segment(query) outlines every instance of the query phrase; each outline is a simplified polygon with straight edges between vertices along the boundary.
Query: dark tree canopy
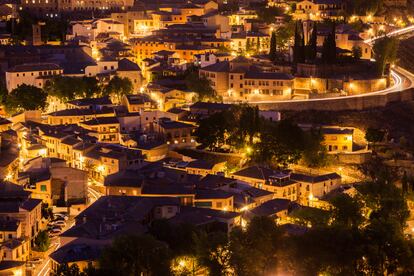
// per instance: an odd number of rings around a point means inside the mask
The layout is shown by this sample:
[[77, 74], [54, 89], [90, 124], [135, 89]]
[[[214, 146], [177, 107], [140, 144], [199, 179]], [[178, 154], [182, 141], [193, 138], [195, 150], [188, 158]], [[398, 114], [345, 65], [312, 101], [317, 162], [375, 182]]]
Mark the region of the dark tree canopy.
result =
[[300, 159], [305, 146], [305, 139], [304, 132], [296, 125], [291, 123], [290, 121], [283, 120], [275, 124], [271, 124], [266, 126], [261, 133], [260, 142], [254, 145], [254, 150], [253, 159], [258, 163], [266, 165], [266, 164], [270, 164], [275, 167], [284, 168], [293, 163], [297, 163]]
[[198, 99], [199, 101], [203, 101], [216, 100], [217, 96], [215, 90], [211, 87], [211, 83], [210, 82], [207, 78], [203, 76], [199, 76], [197, 71], [189, 71], [185, 79], [185, 82], [188, 89], [198, 94]]
[[303, 160], [306, 165], [311, 168], [315, 168], [326, 167], [329, 162], [329, 158], [328, 153], [326, 148], [323, 144], [323, 136], [319, 129], [318, 131], [314, 129], [309, 132], [305, 134], [306, 138], [305, 141], [306, 145], [303, 154]]
[[357, 46], [353, 46], [352, 49], [352, 55], [354, 59], [359, 60], [362, 56], [362, 51], [361, 47]]
[[6, 99], [5, 103], [6, 111], [10, 114], [27, 110], [44, 110], [47, 105], [47, 93], [40, 88], [29, 85], [23, 84], [18, 87], [10, 92]]
[[75, 263], [70, 265], [66, 264], [59, 265], [56, 271], [51, 273], [54, 276], [85, 276], [90, 275], [86, 273], [81, 271], [80, 270], [79, 266]]
[[110, 247], [103, 251], [100, 261], [99, 259], [99, 269], [107, 275], [139, 275], [149, 273], [153, 275], [168, 275], [169, 267], [169, 251], [165, 244], [155, 239], [153, 236], [147, 235], [140, 236], [136, 235], [127, 235], [125, 236], [121, 236], [115, 239]]
[[385, 134], [384, 131], [374, 128], [368, 128], [366, 131], [365, 138], [368, 142], [372, 143], [376, 143], [381, 142], [384, 138]]
[[316, 21], [313, 25], [313, 27], [311, 35], [307, 46], [306, 47], [306, 59], [310, 61], [314, 61], [316, 59], [317, 53], [317, 25]]
[[51, 242], [50, 241], [48, 233], [46, 230], [44, 230], [39, 232], [35, 239], [35, 244], [38, 250], [42, 252], [44, 252], [48, 250]]
[[332, 23], [331, 31], [325, 39], [322, 48], [322, 60], [324, 63], [333, 64], [335, 63], [337, 58], [336, 47], [336, 42], [335, 38], [336, 34], [335, 33], [336, 27], [335, 23]]
[[[403, 194], [386, 175], [381, 173], [376, 177], [358, 185], [353, 195], [339, 194], [329, 197], [329, 205], [327, 210], [295, 205], [291, 206], [290, 216], [296, 224], [297, 231], [289, 232], [289, 225], [277, 226], [274, 217], [248, 216], [246, 228], [234, 227], [229, 235], [224, 230], [203, 229], [188, 225], [171, 224], [168, 220], [154, 221], [149, 232], [157, 238], [148, 235], [142, 236], [130, 235], [117, 238], [103, 253], [96, 270], [88, 269], [88, 275], [169, 275], [198, 275], [201, 271], [210, 275], [276, 275], [280, 273], [292, 275], [412, 275], [414, 271], [414, 243], [404, 235], [404, 229], [409, 213], [406, 200]], [[61, 275], [82, 275], [74, 266], [61, 266]], [[377, 171], [387, 170], [383, 163], [377, 163]], [[178, 274], [174, 267], [179, 267], [182, 274]], [[180, 260], [187, 261], [180, 264]]]
[[245, 147], [245, 144], [252, 145], [254, 137], [258, 135], [261, 125], [261, 119], [259, 116], [259, 108], [246, 105], [241, 105], [239, 106], [233, 106], [230, 110], [214, 114], [207, 118], [201, 121], [199, 126], [195, 133], [197, 139], [203, 146], [213, 150], [218, 149], [226, 145], [238, 149]]
[[129, 78], [122, 78], [118, 76], [114, 76], [103, 89], [103, 95], [114, 95], [118, 98], [118, 103], [124, 95], [128, 95], [133, 93], [133, 85]]
[[294, 41], [293, 52], [293, 62], [296, 63], [303, 63], [305, 60], [305, 49], [304, 40], [303, 27], [302, 22], [298, 21], [295, 25]]
[[276, 33], [274, 30], [271, 35], [270, 45], [269, 56], [269, 57], [272, 62], [276, 61], [277, 55], [277, 46], [276, 37]]
[[385, 37], [375, 41], [373, 48], [374, 57], [376, 62], [378, 74], [381, 76], [386, 73], [385, 70], [387, 65], [394, 62], [396, 60], [398, 51], [399, 44], [399, 40], [397, 38], [393, 37]]
[[46, 92], [51, 96], [54, 96], [61, 100], [65, 102], [79, 98], [89, 98], [94, 96], [100, 93], [100, 89], [98, 80], [93, 77], [66, 77], [58, 76], [49, 81], [48, 82], [45, 87]]
[[249, 224], [246, 230], [238, 229], [233, 230], [230, 236], [229, 248], [232, 253], [230, 259], [230, 261], [234, 268], [237, 275], [245, 276], [250, 275], [274, 275], [271, 273], [275, 273], [278, 263], [279, 250], [281, 250], [280, 243], [282, 232], [277, 227], [273, 219], [266, 217], [255, 217]]
[[260, 7], [256, 9], [259, 18], [269, 24], [275, 23], [275, 17], [284, 15], [284, 12], [282, 8], [278, 7]]

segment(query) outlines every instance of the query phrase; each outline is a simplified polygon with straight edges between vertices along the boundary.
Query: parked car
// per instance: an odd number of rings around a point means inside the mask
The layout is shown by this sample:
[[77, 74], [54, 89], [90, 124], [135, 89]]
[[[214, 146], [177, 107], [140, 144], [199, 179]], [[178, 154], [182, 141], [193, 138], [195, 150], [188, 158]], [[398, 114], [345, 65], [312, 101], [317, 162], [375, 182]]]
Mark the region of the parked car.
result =
[[51, 225], [55, 225], [64, 226], [62, 227], [66, 226], [66, 223], [64, 221], [60, 220], [56, 221], [51, 222]]
[[58, 230], [62, 231], [63, 229], [63, 227], [59, 225], [55, 225], [51, 227], [50, 230]]
[[55, 221], [51, 221], [47, 224], [48, 226], [48, 228], [52, 228], [54, 226], [59, 225], [63, 225], [63, 227], [66, 223], [62, 220], [53, 220]]
[[54, 229], [53, 229], [49, 231], [49, 236], [53, 237], [57, 236], [62, 233], [62, 230]]
[[43, 262], [43, 259], [39, 257], [35, 257], [37, 258], [34, 258], [28, 261], [30, 262], [28, 263], [39, 264]]
[[68, 220], [69, 218], [69, 216], [65, 213], [55, 213], [54, 216], [55, 219], [59, 219]]

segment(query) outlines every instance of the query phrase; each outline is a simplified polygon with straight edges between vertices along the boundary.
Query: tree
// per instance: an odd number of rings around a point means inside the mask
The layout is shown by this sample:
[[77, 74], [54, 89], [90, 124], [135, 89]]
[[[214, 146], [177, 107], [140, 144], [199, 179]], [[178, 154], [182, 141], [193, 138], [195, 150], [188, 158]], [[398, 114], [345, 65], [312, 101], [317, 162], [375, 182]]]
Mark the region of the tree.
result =
[[259, 109], [257, 106], [253, 107], [248, 105], [241, 105], [238, 111], [237, 108], [233, 108], [233, 113], [234, 111], [238, 115], [239, 127], [236, 135], [239, 136], [240, 144], [242, 147], [246, 141], [251, 145], [253, 144], [253, 140], [256, 135], [260, 132], [261, 122], [260, 123]]
[[0, 81], [0, 104], [4, 104], [3, 105], [7, 102], [6, 101], [8, 95], [8, 92], [4, 81]]
[[194, 276], [200, 274], [198, 273], [202, 271], [204, 272], [205, 267], [201, 266], [198, 262], [196, 258], [192, 256], [180, 256], [173, 259], [170, 267], [170, 271], [172, 275], [177, 276]]
[[226, 111], [213, 114], [211, 116], [200, 121], [199, 127], [197, 129], [194, 134], [197, 138], [197, 141], [207, 148], [211, 150], [216, 150], [228, 144], [229, 137], [233, 131], [236, 126], [235, 117], [230, 113]]
[[209, 80], [204, 76], [199, 76], [197, 71], [190, 71], [185, 78], [185, 82], [187, 87], [189, 90], [198, 94], [198, 100], [201, 101], [215, 100], [217, 96], [215, 91], [211, 86], [211, 84]]
[[42, 252], [46, 252], [49, 248], [50, 244], [50, 239], [48, 234], [46, 230], [44, 230], [39, 232], [35, 239], [35, 244], [38, 250]]
[[[296, 22], [295, 29], [294, 41], [293, 52], [293, 59], [294, 63], [300, 63], [304, 62], [305, 57], [303, 39], [303, 33], [300, 31], [301, 30], [303, 29], [303, 26], [301, 22], [297, 23]], [[300, 26], [300, 29], [299, 31], [299, 29], [298, 26]]]
[[354, 59], [358, 60], [360, 59], [362, 55], [362, 51], [361, 47], [357, 46], [353, 46], [352, 49], [352, 55]]
[[279, 7], [264, 7], [262, 6], [257, 9], [256, 10], [258, 17], [259, 18], [268, 24], [271, 24], [275, 22], [275, 18], [276, 16], [280, 16], [284, 14], [284, 11]]
[[172, 250], [172, 254], [176, 257], [185, 256], [190, 256], [195, 255], [194, 244], [193, 237], [196, 232], [196, 228], [192, 225], [187, 223], [183, 223], [176, 225], [170, 224], [168, 220], [162, 220], [156, 220], [151, 224], [150, 233], [152, 235], [157, 239], [168, 244], [169, 248]]
[[336, 32], [336, 27], [335, 23], [332, 23], [332, 29], [331, 31], [325, 39], [322, 48], [322, 58], [323, 62], [327, 63], [332, 64], [336, 62], [336, 42], [335, 38]]
[[202, 232], [192, 234], [195, 246], [196, 257], [198, 262], [203, 266], [207, 267], [209, 271], [209, 275], [213, 276], [228, 275], [232, 272], [232, 268], [230, 262], [230, 253], [227, 238], [227, 234], [223, 232], [212, 232], [210, 233]]
[[403, 194], [407, 194], [408, 192], [409, 186], [408, 179], [406, 171], [404, 171], [403, 174], [401, 181], [402, 189]]
[[86, 276], [87, 274], [80, 271], [80, 270], [77, 264], [76, 263], [69, 265], [65, 263], [66, 264], [59, 265], [56, 271], [57, 272], [52, 272], [52, 275], [55, 276]]
[[258, 163], [266, 165], [271, 164], [282, 169], [288, 167], [288, 165], [296, 163], [300, 160], [304, 147], [304, 133], [298, 126], [286, 120], [283, 120], [279, 122], [280, 123], [267, 125], [262, 129], [260, 136], [260, 142], [254, 145], [253, 160]]
[[233, 230], [230, 235], [229, 249], [231, 253], [230, 261], [235, 271], [235, 275], [245, 276], [246, 275], [274, 275], [278, 265], [278, 255], [280, 248], [280, 244], [282, 235], [282, 231], [278, 228], [272, 218], [264, 217], [254, 217], [250, 222], [246, 230], [245, 231], [239, 228]]
[[[372, 274], [379, 275], [394, 274], [398, 268], [405, 270], [409, 270], [413, 262], [413, 246], [412, 241], [407, 242], [404, 236], [404, 230], [407, 218], [409, 217], [408, 207], [405, 199], [400, 189], [398, 189], [390, 179], [377, 177], [374, 181], [366, 183], [358, 188], [364, 199], [366, 206], [372, 210], [369, 217], [369, 222], [363, 230], [364, 240], [365, 256], [367, 268]], [[377, 164], [377, 170], [384, 171], [388, 168], [380, 168], [384, 165]]]
[[53, 218], [53, 211], [51, 207], [49, 207], [47, 203], [42, 203], [41, 209], [42, 217], [43, 218], [48, 219]]
[[374, 145], [375, 143], [379, 143], [380, 142], [384, 139], [385, 133], [384, 131], [374, 128], [369, 127], [366, 131], [365, 135], [365, 139], [370, 143]]
[[[291, 274], [310, 275], [326, 274], [331, 275], [390, 275], [394, 274], [409, 275], [413, 274], [414, 254], [414, 243], [405, 237], [404, 232], [406, 221], [409, 215], [407, 204], [401, 190], [397, 188], [391, 178], [374, 177], [372, 181], [356, 186], [358, 191], [354, 197], [343, 194], [334, 197], [329, 200], [332, 206], [330, 212], [325, 211], [325, 215], [321, 217], [321, 210], [313, 208], [314, 212], [310, 212], [299, 214], [305, 225], [309, 223], [313, 226], [306, 229], [303, 235], [296, 235], [288, 238], [289, 249], [288, 256], [289, 262], [295, 273]], [[377, 171], [385, 171], [389, 169], [382, 163], [377, 162], [375, 166]], [[306, 207], [293, 211], [292, 216], [297, 217], [297, 211], [306, 210]], [[362, 215], [364, 209], [366, 215]]]
[[277, 46], [276, 37], [276, 33], [274, 30], [271, 35], [270, 45], [269, 56], [270, 60], [273, 62], [275, 62], [277, 57]]
[[25, 40], [31, 37], [32, 35], [32, 25], [37, 22], [36, 21], [36, 17], [35, 19], [28, 11], [24, 10], [19, 12], [19, 20], [13, 20], [6, 21], [10, 24], [9, 27], [11, 34], [11, 40], [12, 40], [14, 44], [12, 45], [19, 45]]
[[44, 110], [47, 104], [46, 100], [48, 95], [42, 89], [29, 85], [23, 84], [12, 90], [6, 99], [5, 105], [6, 109], [9, 114], [26, 110]]
[[252, 46], [251, 47], [251, 42], [249, 38], [247, 36], [246, 38], [246, 53], [250, 54]]
[[391, 183], [395, 182], [398, 178], [398, 174], [396, 169], [395, 168], [384, 165], [384, 160], [381, 158], [377, 156], [373, 156], [373, 158], [372, 158], [366, 162], [360, 165], [358, 168], [367, 179], [371, 181], [378, 181]]
[[313, 27], [311, 35], [309, 42], [307, 46], [307, 55], [306, 59], [307, 59], [311, 61], [315, 60], [317, 55], [317, 24], [316, 21], [313, 25]]
[[301, 44], [300, 51], [300, 57], [303, 63], [304, 62], [306, 61], [306, 51], [305, 38], [305, 34], [302, 22], [300, 25], [300, 31], [301, 35], [300, 37], [301, 41], [300, 46]]
[[363, 204], [358, 197], [352, 197], [346, 194], [340, 194], [328, 200], [332, 206], [332, 212], [333, 224], [345, 228], [356, 228], [360, 227], [364, 220], [364, 218], [362, 215], [362, 208]]
[[157, 240], [153, 236], [147, 235], [127, 235], [118, 237], [113, 241], [112, 245], [104, 250], [99, 261], [99, 268], [106, 275], [121, 275], [119, 276], [148, 274], [157, 275], [168, 275], [170, 259], [168, 249], [165, 244]]
[[297, 224], [308, 227], [322, 227], [327, 226], [330, 219], [330, 215], [328, 211], [312, 207], [308, 207], [304, 206], [293, 211], [290, 216], [292, 217]]
[[303, 154], [303, 160], [306, 165], [311, 168], [319, 168], [327, 166], [329, 162], [329, 155], [326, 148], [323, 144], [323, 136], [321, 132], [317, 130], [311, 130], [310, 132], [306, 133], [305, 138], [305, 148]]
[[128, 95], [132, 93], [133, 91], [133, 85], [129, 78], [123, 78], [118, 76], [114, 76], [103, 89], [103, 95], [115, 95], [119, 103], [124, 95]]
[[386, 37], [376, 40], [374, 45], [373, 47], [374, 57], [376, 62], [378, 74], [381, 76], [384, 75], [386, 66], [391, 63], [392, 63], [397, 59], [397, 55], [398, 51], [399, 41], [397, 38], [393, 37], [387, 37], [386, 35]]
[[301, 235], [292, 236], [289, 240], [289, 257], [292, 269], [294, 275], [361, 275], [360, 271], [363, 271], [360, 264], [362, 260], [362, 255], [361, 236], [358, 230], [354, 229], [349, 229], [338, 227], [332, 227], [326, 226], [324, 227], [314, 227], [310, 228]]
[[292, 20], [281, 26], [276, 30], [277, 40], [276, 38], [277, 46], [280, 49], [284, 49], [295, 33], [295, 27], [296, 25], [293, 20]]
[[55, 18], [51, 19], [46, 19], [45, 24], [42, 28], [42, 40], [46, 43], [49, 41], [60, 41], [62, 44], [66, 39], [66, 34], [69, 26], [68, 21], [69, 20]]
[[258, 36], [256, 40], [256, 54], [259, 54], [260, 52], [260, 37]]
[[[83, 94], [78, 94], [77, 97], [86, 98], [90, 98], [95, 96], [99, 94], [101, 90], [101, 88], [98, 80], [94, 77], [82, 77], [82, 88], [81, 93]], [[127, 86], [125, 87], [127, 88], [123, 87], [121, 88], [128, 90], [129, 86], [128, 81], [127, 81], [123, 81], [127, 83], [123, 85]], [[132, 82], [131, 85], [132, 87]]]
[[89, 98], [101, 93], [98, 80], [94, 77], [69, 77], [57, 76], [52, 79], [46, 83], [45, 90], [49, 95], [57, 98], [64, 102], [65, 102], [79, 98]]

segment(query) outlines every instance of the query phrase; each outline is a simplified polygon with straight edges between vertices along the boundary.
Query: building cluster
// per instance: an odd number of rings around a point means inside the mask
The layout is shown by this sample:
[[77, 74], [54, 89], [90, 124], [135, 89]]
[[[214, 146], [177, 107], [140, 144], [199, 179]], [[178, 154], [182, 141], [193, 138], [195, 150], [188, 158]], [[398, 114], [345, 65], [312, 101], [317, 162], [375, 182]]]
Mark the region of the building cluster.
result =
[[[293, 223], [290, 213], [298, 208], [327, 208], [328, 203], [323, 199], [333, 192], [342, 191], [341, 175], [337, 173], [312, 174], [299, 171], [278, 171], [258, 166], [246, 167], [232, 173], [228, 172], [225, 161], [205, 159], [185, 155], [180, 149], [195, 148], [196, 142], [193, 133], [198, 120], [228, 109], [231, 105], [199, 102], [190, 106], [189, 110], [174, 108], [169, 111], [158, 110], [153, 107], [154, 102], [143, 94], [125, 96], [119, 105], [113, 104], [109, 98], [80, 99], [68, 102], [65, 109], [40, 116], [40, 112], [32, 111], [16, 115], [2, 124], [2, 155], [16, 149], [18, 153], [2, 161], [2, 178], [5, 179], [0, 188], [0, 197], [6, 197], [7, 201], [0, 201], [0, 226], [4, 228], [3, 241], [0, 246], [4, 256], [0, 264], [14, 271], [26, 270], [25, 262], [33, 257], [34, 239], [39, 232], [46, 229], [48, 221], [41, 214], [42, 206], [52, 206], [57, 210], [65, 210], [75, 217], [74, 226], [63, 231], [51, 229], [51, 238], [58, 231], [60, 247], [50, 254], [50, 269], [57, 269], [59, 265], [76, 263], [82, 269], [97, 261], [102, 250], [117, 236], [132, 233], [146, 233], [152, 222], [158, 219], [165, 219], [174, 224], [186, 223], [205, 229], [224, 229], [228, 231], [237, 226], [244, 227], [253, 216], [270, 216], [280, 224]], [[324, 143], [330, 153], [353, 152], [353, 128], [323, 127]], [[260, 111], [260, 115], [269, 120], [275, 121], [280, 120], [280, 112]], [[75, 254], [79, 249], [83, 255]]]
[[[268, 1], [268, 7], [280, 7], [281, 14], [275, 15], [271, 23], [265, 22], [257, 8], [252, 9], [245, 0], [236, 11], [226, 11], [227, 1], [200, 0], [155, 2], [126, 0], [107, 1], [83, 0], [22, 0], [20, 4], [0, 4], [0, 20], [21, 23], [20, 14], [27, 14], [45, 21], [70, 19], [68, 31], [61, 42], [44, 41], [49, 31], [43, 21], [33, 22], [31, 37], [17, 43], [13, 34], [0, 35], [0, 75], [8, 94], [23, 85], [33, 86], [46, 91], [55, 80], [96, 79], [99, 87], [104, 87], [117, 77], [129, 80], [132, 86], [130, 93], [95, 94], [87, 99], [78, 95], [73, 99], [48, 95], [46, 110], [28, 110], [15, 114], [6, 114], [6, 110], [1, 110], [0, 127], [0, 223], [0, 275], [25, 275], [28, 269], [35, 275], [44, 275], [26, 264], [38, 254], [35, 238], [44, 231], [53, 239], [52, 248], [41, 256], [46, 260], [40, 264], [53, 272], [63, 264], [77, 264], [81, 270], [97, 262], [103, 249], [122, 234], [147, 234], [153, 221], [163, 219], [174, 225], [185, 223], [207, 230], [222, 229], [229, 233], [236, 226], [244, 227], [254, 216], [269, 216], [281, 225], [293, 224], [292, 212], [302, 208], [329, 208], [327, 200], [333, 193], [348, 192], [354, 188], [345, 185], [341, 172], [314, 172], [302, 169], [276, 170], [263, 166], [247, 166], [242, 162], [237, 170], [232, 170], [222, 157], [231, 155], [222, 152], [209, 159], [204, 151], [198, 149], [195, 132], [201, 120], [219, 112], [231, 110], [232, 104], [199, 101], [203, 91], [192, 91], [191, 87], [208, 83], [218, 98], [231, 103], [318, 98], [358, 94], [385, 89], [390, 83], [389, 75], [379, 76], [373, 74], [372, 49], [365, 39], [375, 35], [376, 30], [354, 30], [349, 23], [326, 27], [322, 21], [345, 19], [346, 1], [336, 0], [298, 1], [294, 10], [289, 1]], [[308, 44], [314, 31], [316, 36], [315, 55], [320, 59], [325, 38], [334, 34], [337, 55], [350, 63], [294, 62], [292, 36], [272, 46], [272, 39], [279, 30], [289, 32], [289, 17], [299, 21], [303, 43]], [[322, 126], [323, 145], [330, 154], [349, 154], [355, 152], [354, 129], [334, 126]], [[64, 211], [70, 215], [71, 227], [58, 227], [45, 217], [49, 206], [56, 212]], [[261, 109], [258, 113], [265, 121], [281, 121], [281, 112]], [[271, 60], [269, 53], [275, 49], [277, 58]], [[355, 49], [360, 49], [360, 57], [354, 58]], [[233, 154], [242, 160], [246, 155]], [[366, 18], [360, 22], [373, 22]]]
[[[290, 28], [286, 19], [290, 16], [303, 24], [303, 43], [308, 43], [316, 21], [346, 19], [346, 1], [337, 0], [309, 1], [298, 1], [293, 12], [290, 3], [281, 1], [267, 3], [269, 7], [279, 7], [282, 13], [274, 16], [273, 22], [269, 23], [260, 18], [258, 10], [249, 7], [249, 3], [243, 3], [238, 11], [221, 12], [226, 3], [209, 0], [171, 1], [162, 4], [132, 1], [39, 1], [22, 1], [21, 5], [12, 6], [14, 10], [23, 10], [41, 17], [55, 16], [59, 18], [72, 15], [64, 45], [43, 45], [42, 38], [45, 27], [42, 22], [33, 25], [33, 39], [26, 42], [27, 46], [1, 46], [2, 70], [6, 75], [6, 85], [9, 92], [23, 83], [43, 88], [49, 80], [57, 76], [94, 77], [105, 83], [115, 75], [129, 78], [133, 83], [135, 93], [142, 91], [152, 96], [161, 110], [167, 110], [191, 99], [187, 85], [178, 83], [191, 67], [200, 68], [200, 77], [206, 77], [219, 96], [228, 102], [303, 99], [359, 94], [381, 90], [390, 85], [389, 76], [376, 76], [372, 61], [372, 47], [365, 40], [391, 28], [386, 22], [370, 15], [366, 18], [351, 16], [349, 22], [359, 21], [367, 23], [368, 27], [356, 30], [349, 24], [336, 25], [335, 38], [338, 56], [353, 56], [356, 48], [360, 50], [360, 59], [346, 64], [294, 63], [292, 54], [293, 40], [289, 39], [278, 45], [279, 57], [276, 62], [269, 59], [271, 35], [281, 29]], [[317, 32], [317, 56], [321, 57], [323, 44], [332, 29], [321, 22]], [[84, 12], [91, 12], [91, 16], [73, 16]], [[99, 16], [94, 18], [94, 12], [99, 12]], [[10, 40], [5, 40], [3, 44], [9, 44]], [[57, 110], [53, 103], [50, 108]], [[174, 84], [167, 82], [173, 78]]]
[[26, 269], [26, 263], [30, 257], [34, 240], [37, 235], [42, 228], [42, 200], [32, 197], [30, 192], [24, 189], [23, 186], [6, 181], [2, 181], [0, 189], [0, 270], [3, 275], [25, 275]]

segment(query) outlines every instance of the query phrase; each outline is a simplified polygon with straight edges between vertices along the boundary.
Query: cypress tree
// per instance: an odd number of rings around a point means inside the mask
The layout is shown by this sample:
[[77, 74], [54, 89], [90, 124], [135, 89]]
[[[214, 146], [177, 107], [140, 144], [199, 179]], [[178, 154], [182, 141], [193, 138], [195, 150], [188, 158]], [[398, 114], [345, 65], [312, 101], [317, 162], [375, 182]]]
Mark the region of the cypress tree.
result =
[[276, 60], [277, 52], [276, 38], [276, 34], [274, 30], [271, 35], [270, 45], [269, 56], [270, 59], [273, 63]]
[[251, 50], [251, 46], [250, 39], [246, 37], [246, 51], [248, 54]]
[[336, 50], [335, 31], [335, 24], [333, 24], [333, 27], [331, 31], [325, 39], [323, 44], [322, 53], [322, 60], [326, 63], [335, 63], [336, 59]]
[[298, 23], [296, 23], [295, 28], [294, 46], [293, 51], [293, 59], [294, 63], [298, 63], [303, 62], [304, 57], [302, 40], [303, 38], [300, 33], [298, 26]]
[[260, 51], [260, 38], [258, 35], [256, 45], [256, 50], [258, 54]]
[[332, 27], [330, 39], [330, 48], [329, 46], [330, 52], [330, 60], [333, 64], [336, 60], [336, 26], [335, 21], [332, 25]]
[[308, 53], [307, 58], [312, 61], [316, 59], [317, 53], [317, 24], [315, 21], [313, 28], [311, 36], [307, 49], [308, 49]]
[[301, 32], [300, 31], [301, 35], [300, 52], [300, 62], [304, 62], [306, 58], [306, 51], [305, 40], [305, 36], [302, 22], [300, 22]]
[[328, 63], [329, 57], [329, 48], [328, 37], [325, 37], [322, 48], [322, 60], [324, 63]]

